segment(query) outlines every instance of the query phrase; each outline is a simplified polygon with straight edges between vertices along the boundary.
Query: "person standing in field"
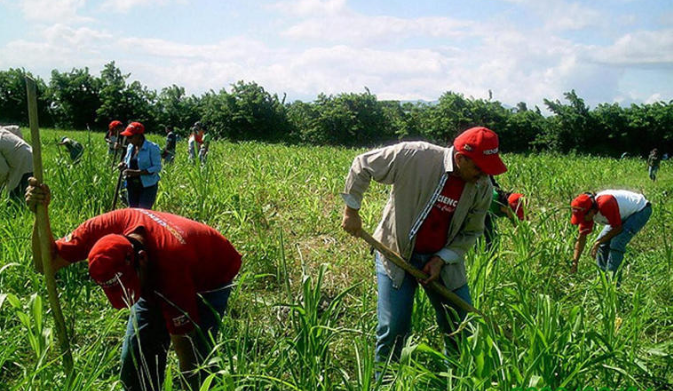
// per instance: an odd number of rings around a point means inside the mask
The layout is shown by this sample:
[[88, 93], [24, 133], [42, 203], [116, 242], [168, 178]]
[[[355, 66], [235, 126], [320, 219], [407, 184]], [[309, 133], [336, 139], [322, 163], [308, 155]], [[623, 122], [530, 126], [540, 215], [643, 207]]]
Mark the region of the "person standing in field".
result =
[[10, 200], [16, 202], [21, 202], [26, 188], [28, 185], [28, 178], [33, 175], [32, 147], [22, 139], [7, 130], [0, 129], [0, 190], [6, 187]]
[[71, 160], [74, 164], [79, 163], [84, 151], [84, 147], [80, 143], [76, 141], [66, 137], [62, 137], [58, 145], [61, 146], [65, 146], [69, 153]]
[[661, 160], [662, 160], [657, 148], [654, 148], [650, 153], [647, 160], [648, 166], [648, 172], [649, 176], [652, 181], [656, 181], [656, 177], [659, 169]]
[[200, 122], [197, 121], [192, 127], [188, 142], [189, 161], [193, 163], [196, 157], [197, 149], [200, 153], [200, 149], [203, 142], [203, 128]]
[[129, 142], [124, 160], [119, 166], [125, 176], [129, 207], [136, 208], [151, 209], [156, 199], [158, 189], [159, 173], [162, 167], [161, 160], [161, 151], [158, 145], [146, 139], [144, 135], [144, 126], [139, 122], [132, 122], [120, 135], [126, 137]]
[[175, 157], [177, 140], [177, 136], [173, 130], [173, 126], [166, 126], [165, 130], [166, 132], [166, 142], [165, 147], [162, 152], [162, 156], [164, 160], [164, 163], [168, 164], [173, 162]]
[[524, 221], [524, 196], [520, 193], [507, 192], [501, 189], [491, 176], [491, 181], [494, 186], [490, 208], [485, 218], [485, 227], [484, 236], [486, 249], [490, 252], [493, 248], [497, 240], [496, 223], [495, 219], [501, 217], [506, 217], [513, 222], [517, 219], [520, 221]]
[[212, 135], [205, 126], [202, 126], [203, 135], [202, 136], [202, 143], [199, 150], [199, 158], [202, 165], [206, 165], [207, 156], [209, 149], [210, 142], [212, 141]]
[[595, 222], [606, 225], [593, 244], [590, 251], [591, 257], [595, 258], [598, 266], [601, 270], [612, 272], [613, 277], [616, 273], [619, 281], [621, 277], [621, 272], [619, 268], [623, 260], [627, 245], [632, 239], [646, 224], [652, 213], [651, 203], [641, 194], [624, 190], [605, 190], [597, 194], [589, 192], [577, 196], [571, 203], [572, 213], [571, 224], [579, 226], [579, 234], [575, 244], [571, 273], [576, 273], [579, 260], [586, 245], [587, 235], [591, 233]]
[[[177, 354], [180, 370], [191, 390], [198, 390], [204, 373], [197, 371], [212, 350], [227, 304], [233, 281], [241, 266], [241, 256], [226, 238], [209, 226], [172, 214], [139, 209], [126, 208], [103, 214], [86, 221], [65, 237], [55, 242], [47, 221], [52, 260], [55, 271], [76, 262], [88, 259], [90, 277], [103, 289], [114, 309], [131, 308], [121, 355], [121, 381], [125, 390], [162, 390], [168, 349], [172, 343]], [[48, 207], [51, 196], [48, 187], [31, 178], [25, 200], [34, 213], [36, 204], [41, 203]], [[32, 240], [34, 258], [42, 259], [36, 223]]]
[[[485, 127], [476, 127], [467, 130], [456, 138], [452, 147], [446, 148], [424, 142], [405, 142], [367, 152], [355, 158], [348, 174], [342, 196], [346, 204], [343, 214], [342, 229], [357, 237], [363, 227], [359, 213], [363, 196], [372, 180], [393, 186], [381, 220], [373, 236], [430, 277], [420, 283], [424, 285], [437, 279], [466, 302], [471, 304], [464, 260], [465, 255], [475, 244], [484, 231], [484, 219], [491, 203], [493, 187], [487, 175], [499, 175], [507, 170], [499, 155], [499, 142], [497, 134]], [[378, 322], [375, 361], [385, 362], [390, 358], [398, 360], [406, 338], [410, 332], [414, 297], [419, 282], [376, 251], [375, 256], [378, 285]], [[457, 324], [465, 318], [466, 312], [430, 290], [425, 290], [434, 308], [440, 329], [447, 335], [456, 330]], [[447, 338], [449, 345], [455, 345], [455, 341]]]
[[121, 141], [119, 135], [124, 130], [124, 126], [122, 122], [118, 120], [114, 120], [109, 123], [108, 130], [106, 134], [105, 139], [108, 146], [108, 155], [115, 155], [115, 152], [119, 149], [124, 147], [120, 142]]

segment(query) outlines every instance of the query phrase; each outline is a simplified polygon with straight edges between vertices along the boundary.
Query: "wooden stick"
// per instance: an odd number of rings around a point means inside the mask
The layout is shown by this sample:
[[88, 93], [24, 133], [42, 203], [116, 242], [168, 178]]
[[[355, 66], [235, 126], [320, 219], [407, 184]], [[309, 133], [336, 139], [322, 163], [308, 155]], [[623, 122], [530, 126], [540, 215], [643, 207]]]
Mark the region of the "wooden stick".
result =
[[[42, 268], [45, 278], [50, 306], [55, 319], [55, 324], [58, 338], [63, 358], [67, 376], [70, 377], [73, 372], [73, 360], [64, 319], [59, 301], [51, 255], [51, 247], [48, 224], [47, 208], [45, 204], [38, 204], [36, 210], [36, 217], [42, 262]], [[41, 185], [43, 182], [43, 170], [41, 154], [41, 148], [38, 121], [36, 89], [35, 81], [27, 75], [25, 79], [27, 90], [28, 109], [33, 153], [33, 175]]]
[[[420, 280], [425, 280], [429, 277], [424, 273], [409, 263], [404, 260], [401, 256], [372, 237], [369, 233], [364, 230], [360, 230], [359, 236], [378, 251], [384, 255], [389, 260], [412, 276]], [[511, 339], [511, 335], [500, 327], [482, 312], [465, 301], [438, 281], [432, 281], [427, 286], [466, 312], [474, 312], [480, 316], [498, 332], [502, 331], [507, 338]]]

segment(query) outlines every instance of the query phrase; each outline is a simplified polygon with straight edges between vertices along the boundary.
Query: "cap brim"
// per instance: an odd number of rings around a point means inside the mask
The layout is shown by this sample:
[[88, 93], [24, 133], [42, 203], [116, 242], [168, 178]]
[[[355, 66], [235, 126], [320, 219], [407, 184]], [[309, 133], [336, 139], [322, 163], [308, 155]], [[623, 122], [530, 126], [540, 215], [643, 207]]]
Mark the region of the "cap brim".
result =
[[492, 155], [484, 156], [477, 161], [477, 160], [473, 158], [474, 162], [484, 174], [493, 176], [502, 174], [506, 172], [507, 168], [506, 166], [497, 153]]
[[122, 283], [110, 287], [102, 288], [112, 306], [116, 309], [128, 308], [137, 302], [140, 297], [140, 288], [139, 279], [137, 278], [123, 278], [128, 281], [122, 281]]
[[571, 218], [571, 224], [574, 225], [579, 225], [583, 220], [584, 214], [579, 212], [573, 212]]
[[125, 130], [126, 131], [124, 131], [120, 133], [118, 133], [122, 136], [128, 137], [133, 135], [132, 133]]

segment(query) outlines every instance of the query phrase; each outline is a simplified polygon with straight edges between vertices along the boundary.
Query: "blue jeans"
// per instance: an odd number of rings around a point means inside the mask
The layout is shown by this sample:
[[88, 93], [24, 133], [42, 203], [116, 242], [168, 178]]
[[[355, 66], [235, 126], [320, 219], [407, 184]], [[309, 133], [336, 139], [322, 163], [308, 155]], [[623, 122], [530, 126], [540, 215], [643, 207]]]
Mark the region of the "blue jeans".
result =
[[651, 180], [655, 181], [659, 168], [659, 166], [649, 166], [648, 169], [648, 173]]
[[[125, 390], [160, 390], [164, 379], [167, 352], [170, 345], [170, 338], [160, 306], [141, 298], [132, 307], [122, 348], [121, 361], [121, 379]], [[232, 287], [228, 283], [227, 286], [215, 291], [200, 294], [198, 301], [199, 323], [195, 334], [195, 349], [200, 360], [207, 357], [213, 347], [211, 341], [216, 338]]]
[[[652, 213], [652, 207], [648, 204], [646, 207], [630, 216], [623, 222], [623, 229], [621, 233], [612, 238], [609, 242], [601, 244], [596, 255], [597, 266], [604, 271], [611, 271], [614, 275], [618, 270], [623, 260], [626, 249], [626, 245], [630, 242], [634, 235], [642, 229], [649, 219]], [[607, 225], [598, 236], [598, 240], [606, 235], [612, 230], [611, 226]]]
[[134, 185], [129, 182], [127, 183], [128, 201], [129, 207], [134, 208], [152, 209], [154, 202], [155, 202], [158, 190], [158, 184], [152, 185], [154, 186], [145, 187]]
[[[376, 269], [378, 284], [378, 301], [377, 314], [378, 318], [377, 337], [375, 356], [376, 362], [386, 362], [391, 355], [394, 361], [399, 360], [402, 349], [411, 329], [411, 320], [415, 293], [419, 284], [413, 276], [406, 274], [400, 287], [396, 289], [392, 286], [392, 281], [385, 272], [380, 256], [376, 252]], [[427, 288], [426, 293], [436, 313], [436, 319], [440, 329], [447, 334], [454, 331], [458, 323], [466, 318], [466, 312], [451, 303], [433, 291]], [[433, 254], [419, 254], [413, 253], [410, 264], [420, 269], [429, 261]], [[472, 303], [468, 285], [466, 284], [452, 291], [471, 305]], [[447, 311], [446, 307], [450, 307], [457, 312], [458, 319], [455, 318], [451, 311]]]

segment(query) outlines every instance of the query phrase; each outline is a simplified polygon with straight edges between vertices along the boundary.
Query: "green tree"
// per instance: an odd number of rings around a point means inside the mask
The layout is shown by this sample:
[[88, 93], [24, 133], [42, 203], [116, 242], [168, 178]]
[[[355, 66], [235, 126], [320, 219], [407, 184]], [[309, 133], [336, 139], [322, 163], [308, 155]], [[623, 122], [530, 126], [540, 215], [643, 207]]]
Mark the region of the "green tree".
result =
[[93, 125], [96, 120], [96, 111], [101, 104], [100, 97], [100, 80], [90, 74], [88, 68], [82, 69], [73, 69], [69, 72], [61, 73], [56, 70], [52, 70], [49, 88], [53, 98], [53, 107], [57, 125], [64, 127], [83, 129], [89, 124]]
[[11, 68], [7, 71], [0, 71], [0, 123], [26, 125], [28, 124], [27, 96], [26, 90], [25, 77], [30, 76], [35, 80], [38, 100], [38, 114], [40, 125], [49, 127], [54, 125], [53, 117], [50, 109], [52, 105], [51, 96], [44, 81], [38, 77], [33, 77], [31, 73], [27, 72], [23, 69], [15, 69]]

